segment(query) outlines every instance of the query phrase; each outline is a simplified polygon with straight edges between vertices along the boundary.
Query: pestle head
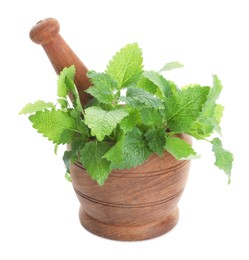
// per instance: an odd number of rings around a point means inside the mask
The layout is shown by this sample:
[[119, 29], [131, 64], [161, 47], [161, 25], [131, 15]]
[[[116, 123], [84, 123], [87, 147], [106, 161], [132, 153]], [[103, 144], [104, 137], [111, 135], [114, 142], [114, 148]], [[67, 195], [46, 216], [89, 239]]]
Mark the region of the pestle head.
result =
[[38, 22], [31, 30], [29, 35], [32, 41], [38, 44], [44, 45], [49, 43], [54, 40], [54, 39], [59, 33], [60, 28], [59, 23], [56, 19], [52, 18], [48, 18]]

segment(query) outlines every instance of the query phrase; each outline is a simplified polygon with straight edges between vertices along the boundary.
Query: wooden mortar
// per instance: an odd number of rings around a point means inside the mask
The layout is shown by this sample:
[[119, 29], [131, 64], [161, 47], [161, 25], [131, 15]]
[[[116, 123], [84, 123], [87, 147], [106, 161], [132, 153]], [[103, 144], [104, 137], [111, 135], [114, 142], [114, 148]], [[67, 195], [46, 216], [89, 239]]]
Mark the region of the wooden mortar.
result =
[[[128, 170], [114, 170], [109, 177], [103, 186], [99, 186], [96, 182], [91, 179], [82, 165], [78, 163], [71, 165], [70, 170], [73, 185], [77, 196], [81, 204], [79, 216], [81, 223], [87, 230], [99, 236], [115, 240], [132, 241], [150, 239], [164, 234], [173, 228], [177, 224], [179, 215], [177, 204], [184, 190], [188, 176], [190, 165], [190, 161], [178, 161], [166, 151], [161, 157], [154, 154], [143, 164], [135, 168]], [[180, 137], [191, 144], [191, 138], [183, 133]]]

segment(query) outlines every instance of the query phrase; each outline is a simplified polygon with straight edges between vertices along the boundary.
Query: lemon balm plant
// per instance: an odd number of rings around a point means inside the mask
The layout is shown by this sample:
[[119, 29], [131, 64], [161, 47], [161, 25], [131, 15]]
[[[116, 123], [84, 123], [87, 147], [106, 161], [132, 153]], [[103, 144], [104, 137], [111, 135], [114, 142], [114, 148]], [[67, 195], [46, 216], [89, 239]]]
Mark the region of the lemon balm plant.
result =
[[137, 43], [127, 45], [114, 55], [113, 59], [109, 63], [105, 72], [101, 73], [90, 71], [88, 73], [92, 86], [85, 91], [93, 97], [91, 101], [83, 107], [80, 101], [78, 93], [74, 83], [75, 66], [64, 68], [61, 72], [58, 79], [58, 98], [55, 103], [40, 101], [28, 104], [21, 110], [19, 114], [30, 114], [29, 119], [37, 131], [54, 143], [57, 149], [58, 145], [69, 144], [63, 158], [67, 170], [66, 177], [70, 180], [69, 166], [76, 161], [81, 163], [93, 180], [97, 181], [99, 185], [103, 185], [111, 172], [116, 169], [130, 169], [142, 164], [154, 153], [161, 157], [166, 151], [179, 160], [188, 160], [199, 157], [191, 145], [178, 136], [183, 133], [191, 136], [198, 140], [206, 140], [213, 148], [215, 165], [226, 173], [230, 183], [233, 156], [229, 151], [224, 149], [220, 137], [221, 130], [219, 125], [222, 117], [223, 106], [216, 102], [222, 90], [222, 85], [217, 76], [213, 74], [213, 86], [202, 86], [198, 84], [192, 84], [180, 88], [173, 82], [163, 77], [163, 72], [169, 70], [182, 67], [181, 63], [175, 62], [168, 63], [159, 71], [143, 71], [143, 63], [142, 52]]
[[[39, 23], [34, 29], [33, 39], [38, 43], [45, 42], [44, 47], [57, 71], [61, 71], [61, 64], [75, 64], [75, 66], [65, 67], [61, 72], [58, 79], [58, 98], [55, 104], [41, 101], [26, 105], [20, 113], [25, 114], [30, 114], [29, 119], [37, 131], [54, 143], [56, 151], [59, 145], [68, 144], [63, 159], [66, 166], [66, 178], [72, 181], [73, 187], [80, 202], [80, 222], [90, 232], [103, 237], [118, 240], [143, 240], [161, 235], [172, 229], [178, 223], [179, 213], [177, 204], [183, 192], [187, 179], [191, 159], [199, 157], [191, 145], [191, 136], [199, 140], [205, 140], [210, 143], [213, 151], [215, 164], [226, 173], [230, 182], [233, 157], [231, 153], [223, 148], [220, 136], [221, 129], [219, 125], [222, 117], [223, 107], [216, 103], [222, 89], [221, 81], [214, 74], [212, 86], [202, 86], [198, 84], [191, 84], [178, 89], [175, 83], [163, 77], [163, 72], [168, 70], [183, 67], [177, 62], [167, 63], [159, 72], [153, 71], [143, 71], [143, 64], [142, 51], [136, 43], [127, 45], [118, 52], [109, 63], [105, 72], [101, 73], [90, 71], [86, 74], [87, 70], [75, 55], [72, 62], [72, 52], [58, 34], [58, 23], [52, 18]], [[64, 50], [59, 52], [53, 47], [59, 45]], [[42, 41], [44, 36], [46, 41]]]

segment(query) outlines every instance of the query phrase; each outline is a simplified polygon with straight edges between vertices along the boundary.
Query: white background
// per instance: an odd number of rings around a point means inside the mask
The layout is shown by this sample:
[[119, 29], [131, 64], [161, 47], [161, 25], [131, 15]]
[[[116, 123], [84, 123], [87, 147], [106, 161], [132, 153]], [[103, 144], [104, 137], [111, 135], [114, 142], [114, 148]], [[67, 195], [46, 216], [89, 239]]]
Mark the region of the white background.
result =
[[[249, 45], [248, 35], [249, 23], [249, 10], [245, 1], [238, 0], [234, 1], [162, 1], [129, 1], [94, 0], [88, 1], [47, 1], [10, 0], [1, 2], [0, 11], [0, 72], [1, 100], [0, 104], [1, 122], [1, 141], [0, 220], [0, 259], [100, 259], [203, 259], [249, 259], [248, 237], [249, 232], [248, 189], [249, 178], [248, 161], [248, 95], [249, 79], [248, 75]], [[142, 242], [114, 242], [94, 236], [82, 228], [78, 220], [78, 212], [79, 204], [71, 186], [64, 178], [64, 168], [61, 158], [63, 148], [57, 157], [53, 153], [53, 145], [37, 134], [26, 117], [16, 115], [25, 103], [41, 99], [53, 102], [56, 92], [56, 76], [41, 47], [31, 42], [28, 35], [31, 28], [36, 22], [47, 17], [53, 17], [58, 19], [61, 25], [61, 34], [88, 67], [102, 72], [113, 54], [127, 43], [138, 42], [143, 49], [145, 69], [159, 70], [166, 62], [178, 60], [185, 65], [184, 69], [168, 73], [166, 77], [174, 80], [181, 85], [189, 83], [211, 84], [213, 73], [217, 73], [225, 86], [219, 102], [226, 106], [222, 125], [224, 146], [233, 151], [235, 159], [231, 186], [227, 186], [227, 177], [213, 165], [214, 160], [209, 145], [204, 143], [194, 143], [195, 149], [202, 154], [202, 158], [193, 162], [189, 180], [180, 204], [180, 222], [173, 231], [159, 238]]]

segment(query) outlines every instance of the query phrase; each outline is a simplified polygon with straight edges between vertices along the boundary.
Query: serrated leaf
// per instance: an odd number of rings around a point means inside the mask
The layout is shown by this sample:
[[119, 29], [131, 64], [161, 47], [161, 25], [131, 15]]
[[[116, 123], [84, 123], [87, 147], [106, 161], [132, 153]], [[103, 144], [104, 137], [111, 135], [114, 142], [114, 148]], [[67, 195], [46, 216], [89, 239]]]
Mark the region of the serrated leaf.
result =
[[215, 157], [215, 165], [226, 173], [228, 177], [228, 181], [230, 184], [231, 177], [231, 173], [233, 161], [233, 156], [231, 152], [223, 148], [221, 140], [218, 138], [214, 138], [212, 142], [213, 146], [213, 150]]
[[133, 107], [139, 108], [140, 107], [151, 107], [157, 109], [164, 109], [164, 105], [161, 99], [160, 99], [152, 94], [148, 92], [143, 89], [134, 87], [129, 87], [131, 88], [128, 88], [126, 93], [126, 97], [123, 97], [122, 101], [123, 101], [127, 104]]
[[211, 115], [214, 111], [215, 108], [214, 107], [216, 101], [219, 97], [223, 87], [220, 80], [218, 79], [217, 75], [213, 75], [213, 87], [210, 89], [207, 101], [205, 104], [203, 108], [203, 115]]
[[170, 84], [171, 92], [174, 94], [179, 91], [179, 89], [176, 84], [172, 81], [168, 80], [169, 86]]
[[138, 81], [136, 85], [139, 88], [141, 88], [153, 94], [155, 94], [157, 92], [158, 88], [158, 86], [157, 86], [151, 81], [147, 78], [143, 76], [144, 77], [141, 77]]
[[152, 127], [163, 126], [164, 122], [163, 113], [161, 110], [156, 110], [152, 108], [144, 108], [146, 109], [141, 109], [140, 113], [141, 115], [142, 124], [144, 124], [146, 126]]
[[68, 111], [71, 117], [75, 118], [75, 120], [80, 116], [78, 111], [74, 109], [68, 109]]
[[[152, 153], [149, 149], [147, 145], [147, 143], [143, 136], [143, 133], [138, 128], [134, 128], [131, 132], [129, 132], [124, 136], [124, 140], [117, 142], [115, 151], [118, 156], [122, 156], [122, 160], [120, 163], [116, 163], [116, 158], [114, 152], [112, 157], [108, 155], [108, 159], [112, 162], [111, 167], [114, 169], [127, 169], [138, 166], [139, 165], [143, 163]], [[120, 142], [124, 142], [121, 145]]]
[[168, 126], [171, 131], [178, 132], [186, 132], [194, 123], [199, 117], [203, 106], [207, 99], [207, 96], [209, 91], [209, 87], [196, 86], [193, 88], [189, 88], [183, 89], [173, 95], [165, 101], [165, 110]]
[[69, 144], [72, 140], [75, 134], [75, 130], [67, 129], [65, 129], [61, 134], [59, 140], [58, 138], [58, 143], [63, 144]]
[[134, 44], [129, 44], [127, 45], [118, 52], [115, 55], [109, 63], [106, 73], [108, 74], [114, 79], [118, 82], [118, 86], [119, 88], [128, 86], [129, 85], [133, 83], [136, 83], [137, 81], [141, 76], [143, 70], [141, 69], [143, 68], [142, 64], [143, 60], [142, 56], [142, 52], [137, 43], [132, 43]]
[[140, 114], [138, 110], [134, 109], [130, 111], [128, 116], [125, 117], [120, 123], [120, 127], [125, 133], [130, 131], [139, 123], [141, 119], [140, 118]]
[[120, 107], [108, 111], [101, 109], [103, 108], [93, 106], [86, 109], [85, 110], [85, 122], [91, 130], [91, 134], [92, 136], [96, 136], [99, 141], [102, 141], [106, 135], [108, 135], [107, 136], [111, 134], [113, 130], [122, 119], [128, 115], [128, 113], [124, 108]]
[[166, 142], [166, 134], [164, 129], [150, 129], [145, 133], [145, 137], [148, 143], [150, 150], [158, 154], [159, 156], [163, 155], [165, 142]]
[[204, 105], [198, 121], [196, 121], [188, 132], [191, 135], [198, 139], [202, 139], [208, 137], [212, 134], [214, 130], [220, 133], [220, 129], [219, 125], [222, 117], [222, 113], [224, 108], [220, 105], [217, 105], [216, 102], [222, 90], [222, 86], [220, 81], [216, 75], [214, 75], [213, 78], [213, 86], [210, 90], [206, 101]]
[[170, 63], [166, 63], [164, 66], [159, 72], [166, 71], [170, 70], [184, 67], [185, 66], [178, 62], [168, 62]]
[[187, 131], [186, 129], [186, 133], [194, 137], [198, 140], [200, 140], [204, 139], [208, 137], [212, 134], [213, 130], [213, 126], [207, 120], [205, 121], [199, 119], [195, 122], [194, 123]]
[[72, 80], [73, 82], [75, 75], [76, 69], [74, 65], [73, 65], [69, 67], [66, 67], [61, 71], [59, 77], [58, 75], [57, 88], [57, 95], [60, 97], [66, 98], [67, 95], [69, 91], [69, 89], [66, 82], [66, 79]]
[[166, 143], [164, 147], [164, 148], [178, 160], [189, 160], [194, 159], [199, 157], [195, 151], [193, 149], [190, 144], [189, 144], [185, 141], [181, 139], [180, 138], [167, 136], [166, 139]]
[[150, 80], [152, 82], [159, 88], [164, 98], [165, 97], [170, 96], [172, 93], [171, 88], [169, 83], [163, 76], [158, 73], [154, 71], [145, 71], [143, 74], [143, 76]]
[[84, 145], [87, 140], [87, 139], [84, 135], [80, 134], [76, 134], [78, 135], [75, 135], [71, 143], [70, 144], [70, 150], [72, 151], [73, 155], [77, 155], [79, 151]]
[[81, 136], [85, 138], [86, 140], [90, 135], [89, 130], [84, 121], [81, 117], [78, 117], [76, 120], [76, 128], [79, 134], [80, 132]]
[[103, 73], [97, 73], [94, 71], [90, 71], [89, 70], [88, 75], [93, 86], [87, 89], [86, 92], [90, 94], [94, 97], [100, 102], [107, 104], [111, 104], [113, 103], [115, 99], [114, 90], [116, 90], [118, 86], [118, 83], [110, 77], [110, 75]]
[[83, 110], [80, 99], [77, 88], [76, 87], [73, 79], [68, 77], [65, 78], [65, 83], [68, 90], [68, 93], [72, 95], [73, 106], [75, 111], [76, 112], [80, 115], [83, 111]]
[[[177, 86], [173, 81], [167, 80], [169, 84], [171, 91], [171, 93], [169, 93], [168, 97], [172, 95], [173, 94], [174, 94], [179, 91], [178, 87]], [[163, 100], [165, 100], [165, 96], [159, 88], [157, 86], [157, 91], [155, 93], [156, 96]]]
[[221, 135], [221, 130], [220, 125], [223, 114], [224, 108], [222, 105], [218, 104], [216, 104], [213, 117], [214, 117], [213, 123], [214, 127], [214, 131], [218, 132], [217, 133]]
[[219, 124], [220, 124], [223, 113], [224, 107], [220, 105], [215, 105], [215, 108], [214, 113], [212, 116], [204, 118], [201, 116], [187, 132], [189, 134], [196, 138], [196, 139], [201, 140], [205, 138], [210, 137], [213, 132], [214, 131], [215, 131], [220, 134], [221, 134], [221, 130]]
[[80, 156], [80, 160], [85, 168], [92, 179], [97, 181], [99, 185], [103, 185], [109, 174], [111, 172], [110, 163], [106, 158], [103, 158], [104, 154], [110, 149], [110, 145], [108, 142], [102, 141], [103, 142], [95, 141], [90, 141], [92, 142], [87, 142], [82, 150], [81, 149]]
[[123, 157], [123, 152], [122, 154], [123, 148], [125, 137], [124, 133], [115, 144], [115, 145], [111, 147], [111, 149], [107, 151], [103, 157], [104, 158], [105, 158], [113, 164], [118, 164], [122, 163]]
[[30, 103], [26, 105], [25, 106], [19, 113], [19, 115], [23, 114], [27, 115], [25, 114], [30, 114], [50, 108], [54, 109], [56, 107], [52, 104], [54, 103], [49, 102], [45, 102], [41, 100], [39, 100], [34, 103]]
[[214, 114], [216, 104], [216, 100], [217, 100], [222, 90], [222, 86], [220, 81], [216, 75], [213, 75], [213, 86], [210, 90], [206, 101], [203, 107], [201, 115], [201, 118], [205, 119], [208, 118], [212, 118]]
[[195, 83], [196, 84], [191, 84], [193, 83], [186, 85], [181, 88], [181, 90], [187, 89], [190, 88], [200, 87], [200, 85]]
[[74, 163], [75, 161], [79, 161], [79, 155], [80, 151], [85, 144], [87, 140], [88, 141], [84, 135], [80, 134], [75, 134], [74, 137], [70, 143], [70, 150], [72, 153], [71, 159], [71, 163]]
[[75, 120], [66, 112], [53, 110], [51, 111], [46, 110], [44, 111], [40, 111], [36, 112], [36, 114], [30, 116], [29, 119], [33, 124], [33, 128], [37, 129], [39, 133], [44, 134], [42, 135], [55, 143], [59, 144], [64, 143], [61, 139], [61, 136], [65, 130], [71, 130], [75, 129]]

